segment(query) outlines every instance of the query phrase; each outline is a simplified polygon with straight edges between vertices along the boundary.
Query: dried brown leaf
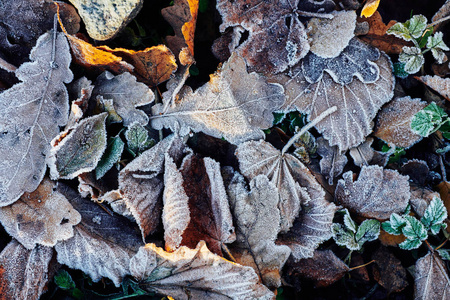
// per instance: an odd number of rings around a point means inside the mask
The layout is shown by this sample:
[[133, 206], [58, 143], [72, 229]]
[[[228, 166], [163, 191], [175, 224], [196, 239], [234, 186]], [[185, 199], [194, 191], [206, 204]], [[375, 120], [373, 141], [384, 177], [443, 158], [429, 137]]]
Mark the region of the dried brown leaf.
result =
[[72, 127], [83, 117], [88, 107], [89, 101], [94, 87], [92, 84], [92, 82], [85, 77], [82, 77], [71, 84], [68, 88], [70, 98], [74, 99], [71, 104], [71, 107], [68, 121], [65, 129]]
[[340, 152], [337, 146], [330, 147], [328, 141], [321, 137], [317, 139], [317, 152], [322, 158], [320, 161], [320, 171], [328, 180], [328, 185], [333, 185], [334, 178], [342, 174], [344, 168], [348, 161], [348, 160], [344, 153]]
[[74, 236], [70, 239], [57, 243], [55, 247], [58, 262], [74, 269], [78, 269], [89, 275], [94, 282], [100, 281], [101, 277], [106, 277], [112, 280], [118, 288], [123, 277], [130, 274], [129, 266], [130, 260], [134, 255], [142, 244], [142, 240], [138, 231], [128, 219], [118, 215], [113, 215], [103, 209], [98, 205], [87, 199], [82, 198], [74, 191], [60, 183], [57, 190], [64, 195], [68, 199], [75, 209], [79, 211], [82, 217], [80, 224], [74, 227]]
[[37, 246], [31, 250], [27, 249], [14, 239], [0, 252], [0, 299], [15, 299], [20, 300], [24, 299], [37, 300], [44, 292], [48, 283], [49, 264], [54, 252], [52, 248], [43, 246]]
[[152, 107], [151, 126], [158, 130], [164, 127], [177, 131], [183, 136], [188, 134], [191, 130], [195, 132], [201, 131], [209, 135], [219, 138], [223, 137], [231, 143], [236, 144], [252, 139], [256, 139], [264, 137], [263, 129], [271, 127], [273, 120], [272, 112], [278, 109], [284, 101], [283, 88], [278, 84], [267, 83], [264, 77], [255, 73], [247, 74], [244, 58], [233, 54], [219, 71], [212, 75], [210, 81], [194, 92], [189, 87], [175, 103], [170, 103], [171, 99], [163, 98], [164, 105], [158, 104]]
[[426, 75], [428, 76], [414, 77], [438, 93], [447, 100], [450, 101], [450, 78], [442, 78], [438, 76], [432, 76]]
[[386, 247], [380, 246], [372, 255], [372, 259], [375, 260], [375, 265], [373, 269], [374, 279], [383, 287], [387, 290], [388, 294], [399, 292], [406, 288], [408, 285], [406, 270], [402, 265], [400, 260], [393, 255]]
[[428, 252], [430, 253], [416, 261], [415, 268], [414, 281], [415, 285], [414, 290], [414, 299], [428, 300], [441, 299], [443, 300], [448, 298], [450, 294], [450, 280], [447, 269], [444, 263], [437, 253]]
[[382, 167], [374, 165], [375, 166], [363, 166], [357, 180], [354, 182], [352, 170], [343, 174], [343, 179], [340, 179], [337, 185], [335, 194], [337, 202], [352, 211], [364, 217], [382, 220], [388, 219], [392, 213], [396, 213], [400, 214], [405, 210], [410, 198], [410, 194], [408, 176], [402, 176], [397, 171], [384, 169]]
[[[450, 1], [447, 0], [442, 6], [436, 13], [432, 18], [431, 22], [436, 22], [449, 16], [450, 14]], [[434, 26], [434, 30], [436, 31], [439, 30], [440, 27], [446, 25], [444, 24], [448, 23], [448, 20], [447, 20], [443, 22], [440, 22]]]
[[280, 230], [280, 213], [278, 207], [277, 208], [279, 199], [278, 190], [272, 182], [264, 175], [258, 175], [250, 181], [250, 190], [246, 189], [246, 184], [243, 176], [236, 172], [227, 188], [231, 209], [233, 215], [236, 228], [236, 242], [232, 244], [231, 252], [238, 263], [252, 267], [265, 285], [271, 288], [275, 288], [281, 285], [280, 271], [291, 253], [289, 247], [281, 245], [275, 245], [275, 241]]
[[426, 102], [421, 101], [421, 99], [412, 99], [408, 96], [400, 98], [396, 98], [384, 107], [383, 108], [378, 115], [375, 129], [374, 130], [374, 135], [388, 143], [389, 145], [408, 148], [422, 139], [422, 137], [411, 130], [411, 122], [412, 118], [415, 114], [426, 106]]
[[183, 246], [172, 253], [166, 252], [152, 243], [140, 248], [138, 252], [131, 260], [130, 264], [131, 274], [139, 280], [144, 289], [184, 300], [191, 299], [215, 299], [219, 300], [234, 299], [275, 299], [274, 294], [259, 282], [257, 275], [252, 268], [230, 262], [209, 251], [204, 242], [200, 242], [194, 250]]
[[1, 136], [0, 155], [2, 159], [0, 166], [0, 206], [8, 205], [14, 202], [25, 192], [31, 192], [35, 190], [43, 178], [46, 168], [45, 160], [50, 151], [50, 142], [59, 132], [59, 126], [64, 126], [68, 119], [69, 108], [67, 90], [63, 83], [69, 83], [73, 78], [73, 74], [69, 69], [70, 59], [69, 47], [63, 33], [46, 33], [39, 38], [30, 55], [31, 62], [25, 63], [16, 71], [16, 75], [22, 82], [17, 84], [0, 94], [0, 120]]

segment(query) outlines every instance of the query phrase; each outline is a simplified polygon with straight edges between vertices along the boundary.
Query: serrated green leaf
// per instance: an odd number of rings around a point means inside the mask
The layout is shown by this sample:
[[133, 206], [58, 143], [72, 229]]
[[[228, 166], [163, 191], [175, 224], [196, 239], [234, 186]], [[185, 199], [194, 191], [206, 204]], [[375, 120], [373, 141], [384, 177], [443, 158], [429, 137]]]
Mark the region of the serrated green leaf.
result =
[[421, 219], [422, 224], [425, 226], [426, 230], [431, 230], [434, 235], [438, 234], [442, 226], [443, 221], [447, 218], [447, 211], [442, 200], [438, 197], [434, 197], [426, 209], [422, 218]]
[[355, 241], [354, 233], [349, 230], [346, 229], [340, 224], [333, 223], [332, 228], [333, 238], [337, 245], [344, 246], [346, 247], [350, 250], [360, 250], [361, 246]]
[[431, 52], [433, 56], [439, 65], [443, 63], [445, 58], [445, 54], [442, 50], [438, 49], [431, 49]]
[[420, 69], [424, 63], [424, 58], [420, 48], [414, 47], [410, 47], [404, 46], [402, 49], [402, 53], [400, 53], [399, 57], [399, 61], [405, 64], [404, 71], [410, 74], [412, 74], [417, 73]]
[[406, 22], [405, 23], [405, 27], [406, 26], [411, 36], [417, 39], [417, 38], [421, 37], [423, 33], [427, 26], [427, 19], [425, 16], [421, 15], [414, 15], [411, 19]]
[[443, 33], [441, 32], [437, 32], [432, 36], [431, 36], [428, 38], [426, 47], [429, 49], [437, 49], [441, 50], [446, 51], [450, 50], [450, 48], [444, 43], [443, 38]]
[[357, 225], [352, 219], [348, 211], [348, 209], [345, 209], [344, 219], [344, 223], [347, 228], [354, 233], [358, 232], [357, 231], [358, 226]]
[[402, 249], [406, 250], [410, 250], [419, 248], [422, 243], [422, 241], [418, 239], [408, 239], [398, 245]]
[[154, 140], [148, 138], [148, 132], [143, 126], [138, 123], [134, 123], [130, 125], [125, 133], [125, 137], [127, 141], [127, 145], [129, 150], [136, 156], [142, 152], [150, 148], [154, 144]]
[[442, 259], [446, 260], [450, 260], [450, 250], [446, 249], [438, 249], [437, 251], [441, 257]]
[[432, 122], [435, 124], [439, 124], [442, 122], [443, 118], [447, 117], [447, 115], [443, 109], [434, 102], [432, 102], [422, 110], [429, 114], [430, 114]]
[[60, 288], [64, 290], [70, 290], [75, 288], [76, 287], [75, 283], [72, 278], [70, 274], [65, 270], [64, 269], [60, 269], [56, 275], [54, 277], [55, 284]]
[[407, 27], [402, 23], [398, 22], [388, 29], [386, 33], [397, 37], [405, 40], [406, 41], [411, 41], [412, 39], [412, 37]]
[[426, 113], [423, 109], [415, 114], [411, 120], [411, 127], [412, 131], [424, 137], [428, 137], [433, 131], [435, 127], [430, 114]]
[[427, 239], [428, 237], [427, 231], [425, 227], [420, 221], [413, 217], [408, 215], [407, 215], [403, 217], [406, 221], [406, 225], [403, 227], [402, 232], [405, 237], [409, 240], [414, 241], [420, 241], [419, 246], [421, 242]]
[[95, 170], [96, 178], [99, 179], [105, 175], [114, 165], [116, 163], [120, 160], [125, 144], [119, 136], [109, 138], [107, 143], [107, 147]]
[[355, 238], [358, 243], [358, 244], [362, 246], [365, 242], [372, 241], [378, 238], [380, 231], [380, 223], [379, 221], [374, 219], [369, 219], [371, 220], [366, 220], [361, 223], [356, 233]]
[[381, 224], [381, 228], [385, 231], [390, 234], [397, 235], [401, 234], [401, 230], [400, 233], [398, 230], [394, 230], [391, 225], [391, 223], [390, 221], [386, 221]]

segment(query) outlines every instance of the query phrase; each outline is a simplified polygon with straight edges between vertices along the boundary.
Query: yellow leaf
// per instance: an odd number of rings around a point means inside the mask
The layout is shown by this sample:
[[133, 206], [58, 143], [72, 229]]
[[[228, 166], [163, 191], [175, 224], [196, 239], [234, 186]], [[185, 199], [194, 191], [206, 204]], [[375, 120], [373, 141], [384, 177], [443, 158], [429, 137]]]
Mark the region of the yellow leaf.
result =
[[364, 6], [361, 12], [361, 17], [371, 17], [376, 11], [379, 5], [380, 1], [381, 0], [368, 0]]

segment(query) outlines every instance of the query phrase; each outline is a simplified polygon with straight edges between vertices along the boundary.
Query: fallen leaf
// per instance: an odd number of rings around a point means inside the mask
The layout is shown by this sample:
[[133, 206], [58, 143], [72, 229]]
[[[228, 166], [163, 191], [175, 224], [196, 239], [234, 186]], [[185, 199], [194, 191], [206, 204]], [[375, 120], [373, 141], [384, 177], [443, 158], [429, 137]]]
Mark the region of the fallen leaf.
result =
[[382, 167], [386, 166], [389, 160], [390, 154], [389, 152], [384, 153], [379, 151], [375, 151], [371, 146], [374, 140], [373, 138], [369, 137], [365, 141], [357, 147], [351, 148], [349, 152], [350, 156], [353, 158], [354, 164], [360, 167], [364, 165], [374, 164], [378, 165]]
[[[219, 28], [221, 32], [225, 32], [226, 29], [231, 27], [238, 28], [235, 32], [234, 40], [239, 41], [243, 35], [244, 31], [248, 31], [248, 39], [244, 41], [241, 45], [237, 45], [236, 51], [240, 56], [244, 57], [251, 71], [273, 73], [279, 73], [294, 65], [307, 54], [310, 48], [307, 39], [305, 27], [299, 19], [300, 14], [297, 10], [300, 0], [296, 0], [292, 2], [286, 0], [261, 2], [251, 0], [247, 1], [219, 0], [216, 7], [222, 17], [222, 23]], [[271, 9], [276, 4], [276, 10]]]
[[401, 167], [399, 171], [402, 175], [406, 175], [409, 176], [410, 182], [412, 182], [420, 186], [424, 186], [430, 171], [430, 170], [426, 162], [422, 160], [415, 159], [411, 159], [411, 160], [406, 161]]
[[188, 134], [191, 130], [195, 132], [201, 131], [209, 135], [219, 138], [224, 138], [232, 144], [238, 144], [244, 141], [265, 137], [262, 129], [271, 127], [273, 120], [272, 112], [278, 109], [284, 101], [283, 88], [277, 84], [267, 83], [264, 77], [255, 73], [247, 73], [244, 60], [239, 56], [233, 55], [216, 74], [212, 75], [210, 81], [194, 92], [189, 87], [185, 90], [182, 97], [175, 103], [168, 105], [170, 99], [163, 98], [163, 104], [156, 104], [152, 109], [151, 125], [155, 129], [169, 128], [183, 136]]
[[103, 113], [84, 119], [74, 127], [62, 133], [51, 142], [52, 146], [47, 162], [49, 166], [52, 180], [60, 179], [72, 179], [83, 173], [89, 172], [95, 169], [103, 154], [106, 148], [107, 143], [105, 122], [107, 114]]
[[130, 221], [121, 216], [109, 214], [98, 205], [89, 200], [82, 198], [74, 191], [60, 183], [57, 190], [68, 199], [75, 209], [79, 211], [82, 218], [80, 223], [74, 227], [74, 236], [70, 239], [57, 243], [55, 247], [58, 262], [64, 264], [73, 269], [78, 269], [89, 275], [94, 282], [100, 281], [101, 277], [106, 277], [112, 280], [118, 288], [123, 277], [130, 274], [129, 264], [131, 257], [133, 257], [142, 243], [141, 237]]
[[426, 76], [414, 77], [417, 79], [422, 82], [430, 88], [437, 92], [443, 97], [447, 100], [450, 101], [450, 79], [448, 78], [442, 78], [438, 76], [432, 76], [428, 75]]
[[420, 186], [415, 185], [417, 184], [411, 184], [411, 196], [410, 203], [412, 207], [413, 210], [420, 219], [424, 214], [427, 208], [435, 197], [440, 198], [440, 197], [439, 193], [433, 191], [427, 188]]
[[65, 130], [74, 126], [84, 115], [88, 107], [89, 101], [94, 87], [92, 84], [92, 82], [85, 77], [82, 77], [71, 84], [68, 88], [69, 95], [71, 99], [74, 99], [71, 104], [71, 107], [69, 116], [68, 121], [66, 125]]
[[106, 149], [98, 163], [95, 170], [96, 179], [100, 179], [119, 162], [123, 152], [125, 144], [119, 136], [117, 136], [108, 138]]
[[[292, 69], [292, 77], [284, 74], [269, 77], [269, 81], [279, 82], [285, 87], [287, 100], [281, 109], [285, 111], [299, 110], [301, 112], [309, 114], [308, 118], [312, 120], [331, 107], [336, 106], [338, 110], [321, 121], [315, 126], [329, 142], [331, 146], [337, 145], [341, 152], [358, 145], [363, 142], [372, 129], [372, 120], [381, 106], [393, 98], [394, 78], [392, 74], [392, 65], [389, 58], [384, 55], [379, 56], [378, 50], [364, 44], [354, 38], [349, 45], [338, 57], [331, 59], [322, 59], [317, 56], [313, 59], [308, 57], [315, 55], [310, 54], [299, 64]], [[346, 59], [352, 59], [356, 64], [351, 64], [347, 67]], [[308, 65], [307, 69], [303, 68]]]
[[422, 139], [422, 136], [412, 131], [411, 126], [411, 120], [416, 113], [424, 108], [427, 104], [419, 99], [412, 99], [408, 96], [400, 98], [396, 98], [384, 107], [383, 108], [378, 115], [376, 125], [374, 131], [374, 135], [392, 146], [408, 148]]
[[380, 1], [381, 0], [368, 0], [364, 5], [364, 6], [361, 12], [361, 17], [371, 17], [376, 11], [379, 5]]
[[302, 260], [298, 262], [288, 262], [286, 272], [290, 276], [298, 276], [302, 278], [314, 281], [315, 288], [326, 287], [341, 279], [350, 269], [347, 265], [330, 250], [315, 250], [313, 256]]
[[102, 41], [107, 40], [112, 38], [134, 18], [142, 7], [144, 1], [140, 0], [130, 0], [126, 1], [116, 0], [69, 0], [77, 9], [86, 27], [86, 29], [90, 37], [96, 40]]
[[406, 237], [402, 235], [396, 235], [390, 234], [383, 230], [381, 230], [378, 238], [380, 241], [382, 245], [387, 246], [397, 247], [406, 240]]
[[432, 18], [432, 23], [436, 22], [438, 23], [434, 25], [434, 30], [435, 32], [440, 29], [440, 28], [448, 23], [448, 20], [444, 20], [443, 22], [438, 22], [447, 17], [450, 15], [450, 2], [448, 1], [447, 0], [435, 14]]
[[414, 287], [414, 299], [446, 299], [450, 294], [450, 280], [446, 266], [436, 252], [429, 252], [428, 254], [416, 261], [414, 279], [415, 286]]
[[405, 289], [408, 285], [406, 270], [402, 265], [400, 260], [393, 255], [386, 247], [380, 246], [372, 255], [372, 259], [376, 261], [373, 269], [374, 279], [383, 287], [387, 290], [388, 294], [399, 292]]
[[183, 246], [172, 253], [166, 252], [152, 243], [140, 248], [138, 252], [130, 261], [131, 274], [140, 281], [141, 287], [148, 291], [170, 296], [179, 299], [215, 299], [219, 300], [232, 299], [274, 299], [274, 294], [259, 282], [257, 275], [252, 268], [230, 262], [209, 251], [204, 242], [200, 242], [194, 250]]
[[328, 141], [321, 137], [317, 139], [317, 152], [322, 158], [320, 161], [320, 171], [328, 180], [328, 185], [333, 185], [334, 178], [342, 174], [344, 168], [348, 161], [348, 160], [344, 153], [340, 152], [337, 146], [330, 147]]
[[136, 76], [139, 81], [153, 87], [169, 79], [174, 71], [178, 70], [174, 55], [172, 53], [165, 45], [158, 45], [138, 51], [130, 50], [122, 48], [118, 48], [112, 49], [106, 46], [99, 46], [97, 49], [109, 52], [123, 59], [134, 67], [132, 74]]
[[7, 232], [21, 243], [27, 249], [32, 250], [37, 244], [51, 247], [61, 240], [67, 240], [73, 236], [73, 227], [80, 222], [81, 218], [80, 214], [74, 209], [65, 197], [56, 190], [56, 184], [45, 177], [37, 190], [31, 193], [24, 193], [20, 199], [11, 205], [0, 208], [0, 221]]
[[352, 170], [343, 174], [343, 179], [340, 179], [337, 185], [335, 194], [337, 202], [352, 211], [367, 218], [375, 218], [381, 220], [388, 219], [392, 213], [403, 213], [410, 199], [410, 195], [408, 177], [400, 175], [397, 171], [384, 169], [382, 167], [374, 165], [375, 166], [363, 166], [357, 180], [354, 182]]
[[37, 246], [31, 250], [27, 249], [14, 239], [0, 252], [0, 291], [2, 299], [33, 299], [37, 300], [46, 290], [49, 279], [49, 264], [54, 252], [51, 247]]
[[144, 126], [148, 123], [148, 117], [146, 113], [136, 108], [137, 107], [149, 104], [154, 101], [154, 94], [145, 84], [137, 82], [135, 77], [128, 72], [115, 76], [108, 72], [103, 72], [94, 83], [95, 87], [92, 93], [92, 97], [96, 98], [99, 94], [105, 99], [112, 99], [115, 111], [122, 117], [124, 126], [128, 126], [136, 122]]
[[1, 138], [0, 155], [2, 159], [0, 166], [0, 205], [4, 206], [13, 203], [25, 192], [31, 192], [35, 190], [43, 178], [46, 168], [45, 160], [50, 151], [50, 142], [59, 132], [59, 126], [64, 126], [68, 119], [69, 108], [67, 90], [63, 83], [68, 83], [73, 80], [73, 75], [69, 68], [70, 60], [69, 47], [63, 33], [46, 33], [39, 38], [30, 55], [31, 62], [25, 63], [16, 71], [16, 75], [22, 82], [17, 84], [0, 94], [0, 118]]
[[230, 250], [237, 262], [243, 265], [251, 266], [262, 280], [263, 283], [270, 288], [275, 288], [281, 286], [281, 279], [280, 272], [291, 252], [288, 246], [280, 245], [275, 245], [275, 241], [280, 230], [280, 213], [277, 207], [279, 199], [278, 191], [274, 184], [264, 175], [259, 175], [252, 179], [249, 185], [250, 189], [248, 190], [243, 176], [236, 172], [228, 185], [227, 190], [230, 200], [230, 205], [233, 216], [236, 229], [236, 241]]
[[303, 165], [297, 158], [290, 154], [283, 154], [277, 149], [273, 147], [270, 143], [261, 140], [259, 141], [250, 141], [239, 145], [235, 153], [239, 161], [241, 173], [250, 180], [261, 174], [266, 175], [270, 180], [279, 190], [280, 196], [278, 207], [281, 213], [281, 232], [287, 232], [292, 225], [301, 208], [301, 204], [305, 204], [309, 202], [320, 201], [326, 194], [306, 166]]

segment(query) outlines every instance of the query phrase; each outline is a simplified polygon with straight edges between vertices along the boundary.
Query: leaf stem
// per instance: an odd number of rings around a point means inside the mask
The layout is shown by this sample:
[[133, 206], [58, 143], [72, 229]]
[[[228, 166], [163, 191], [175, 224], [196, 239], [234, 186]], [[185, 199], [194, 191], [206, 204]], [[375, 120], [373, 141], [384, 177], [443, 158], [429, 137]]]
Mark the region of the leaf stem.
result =
[[338, 107], [334, 106], [329, 108], [323, 112], [317, 117], [308, 124], [303, 127], [300, 131], [293, 136], [283, 148], [281, 154], [284, 155], [287, 151], [294, 143], [297, 139], [298, 139], [307, 131], [328, 116], [338, 110], [337, 109], [337, 108]]
[[447, 243], [449, 239], [447, 238], [446, 238], [443, 243], [442, 243], [434, 249], [435, 251], [440, 249], [441, 248]]
[[317, 13], [302, 11], [296, 11], [297, 14], [304, 17], [310, 17], [321, 18], [332, 19], [335, 17], [331, 14]]
[[431, 252], [434, 252], [435, 249], [431, 246], [427, 240], [424, 241], [427, 246]]
[[9, 63], [5, 60], [0, 57], [0, 69], [2, 69], [8, 72], [14, 73], [17, 69], [17, 67]]
[[364, 267], [376, 261], [374, 260], [371, 261], [365, 264], [350, 268], [349, 271], [352, 271], [356, 269]]
[[448, 20], [450, 19], [450, 14], [449, 16], [442, 18], [428, 25], [427, 28], [432, 27], [438, 24]]

